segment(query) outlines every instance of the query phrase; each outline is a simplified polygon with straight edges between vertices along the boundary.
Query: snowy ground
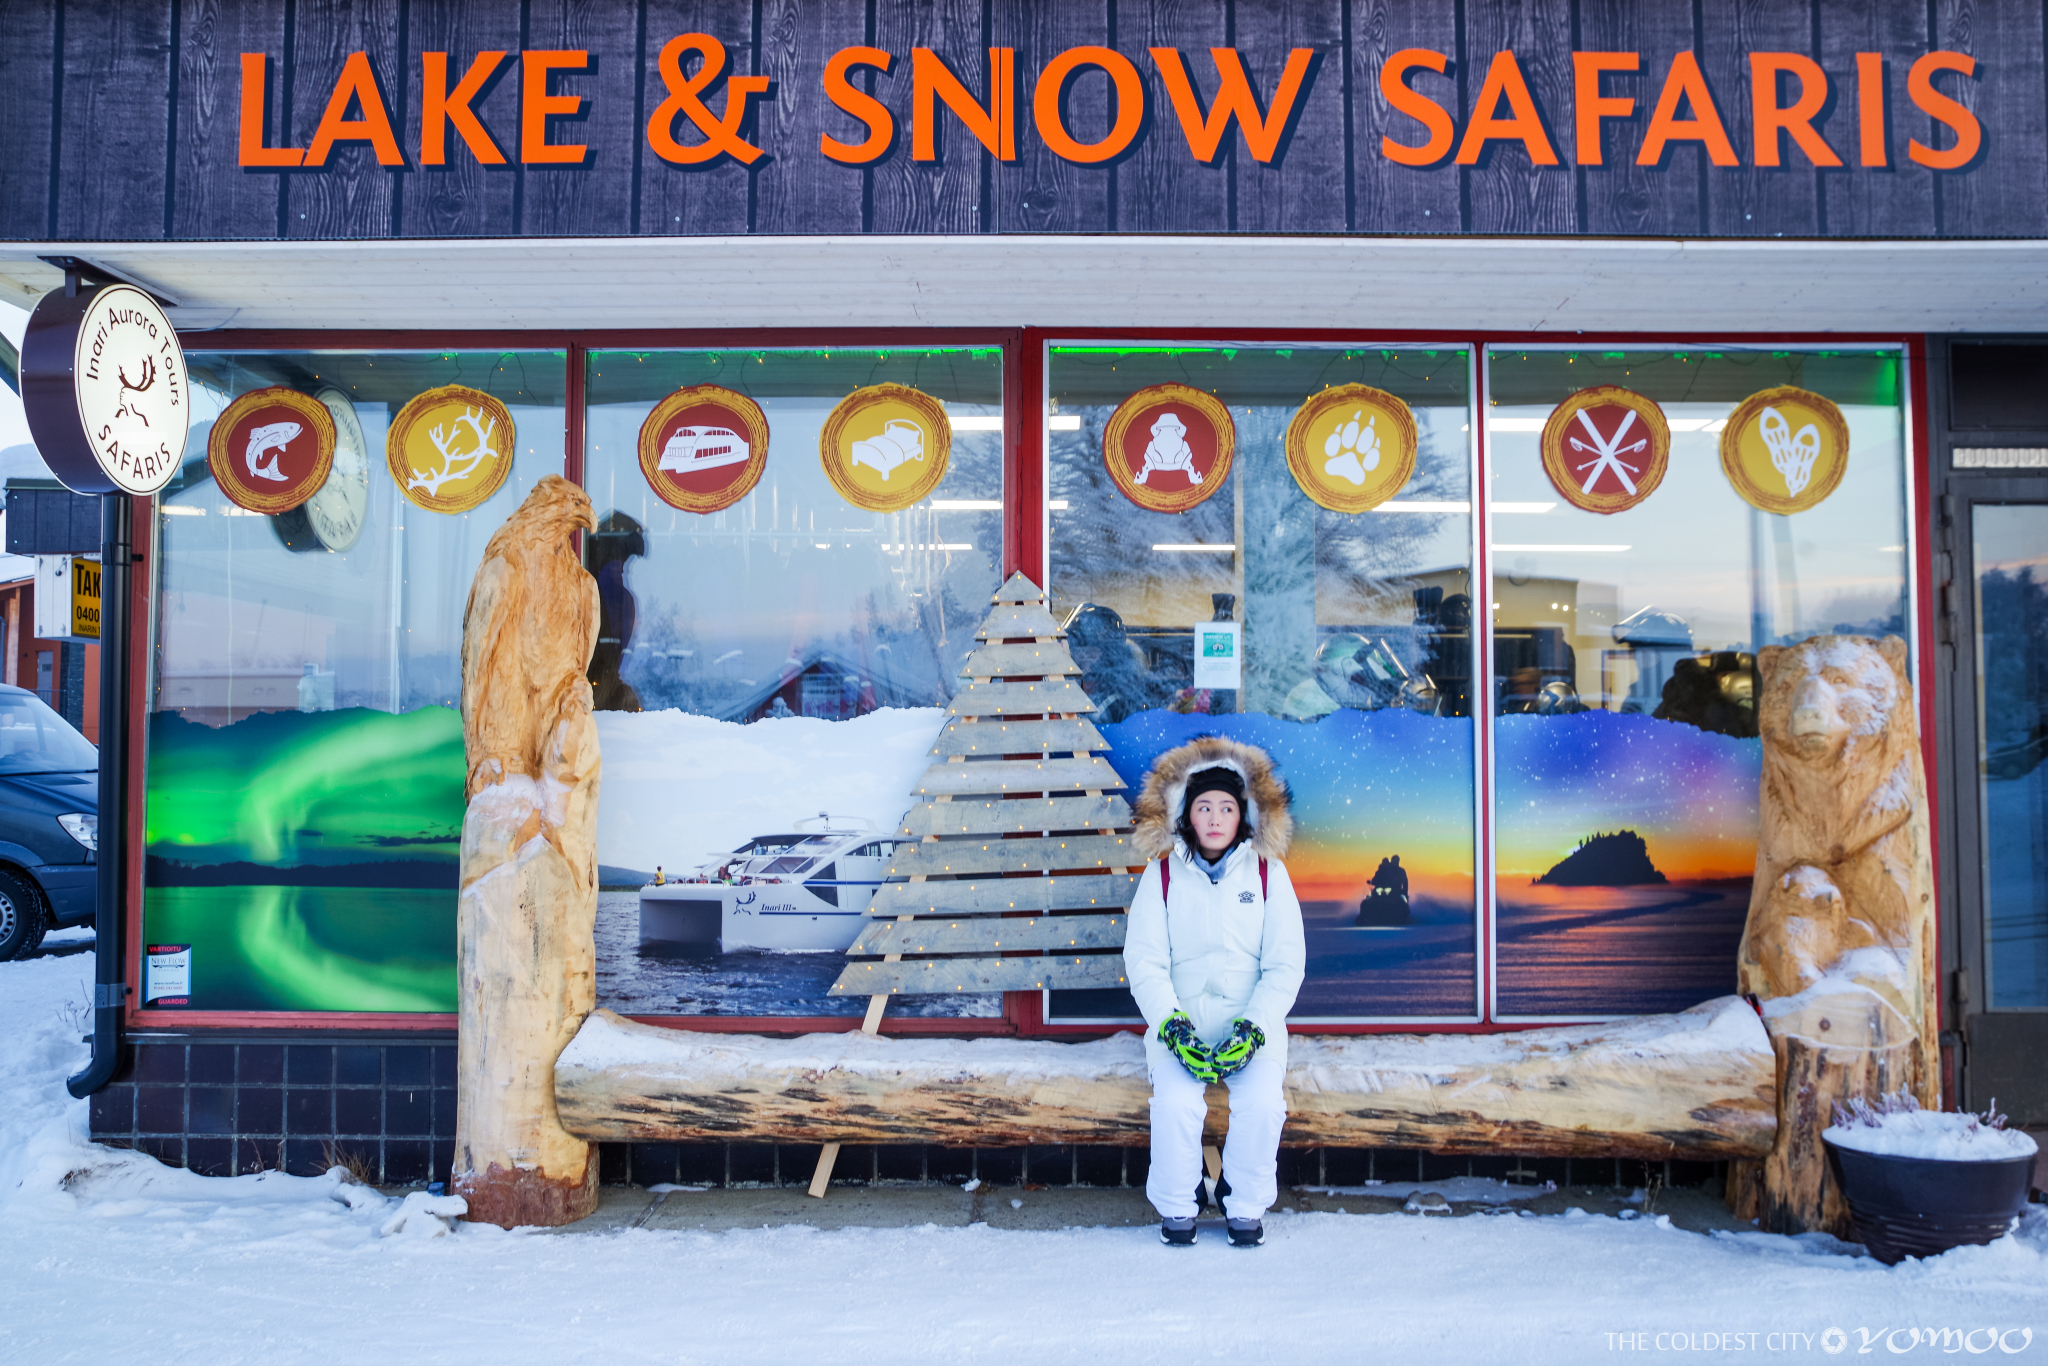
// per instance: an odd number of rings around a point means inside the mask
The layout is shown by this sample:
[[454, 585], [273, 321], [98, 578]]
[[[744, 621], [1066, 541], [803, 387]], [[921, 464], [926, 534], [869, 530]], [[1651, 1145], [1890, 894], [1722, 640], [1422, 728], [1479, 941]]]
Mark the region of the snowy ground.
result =
[[1315, 1213], [1272, 1217], [1266, 1248], [1234, 1252], [1209, 1230], [1191, 1252], [1167, 1251], [1148, 1227], [1014, 1231], [982, 1226], [829, 1230], [790, 1225], [708, 1232], [631, 1229], [561, 1237], [461, 1225], [453, 1236], [379, 1235], [399, 1202], [355, 1188], [356, 1208], [340, 1201], [335, 1181], [273, 1175], [208, 1181], [85, 1142], [85, 1106], [64, 1097], [63, 1076], [78, 1065], [92, 957], [81, 953], [0, 966], [0, 1362], [201, 1363], [757, 1363], [917, 1362], [1584, 1363], [1631, 1351], [1704, 1361], [1972, 1354], [2010, 1354], [2048, 1357], [2048, 1220], [2038, 1211], [2002, 1242], [1888, 1270], [1828, 1239], [1689, 1233], [1653, 1217], [1526, 1216], [1510, 1205], [1471, 1218]]

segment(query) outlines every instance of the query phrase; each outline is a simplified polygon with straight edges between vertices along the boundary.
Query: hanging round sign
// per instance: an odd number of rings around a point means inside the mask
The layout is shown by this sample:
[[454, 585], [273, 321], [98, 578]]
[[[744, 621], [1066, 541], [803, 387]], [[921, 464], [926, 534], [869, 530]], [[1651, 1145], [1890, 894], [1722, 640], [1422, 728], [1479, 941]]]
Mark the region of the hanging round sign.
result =
[[1846, 469], [1850, 435], [1839, 407], [1824, 396], [1788, 385], [1762, 391], [1744, 400], [1727, 420], [1721, 432], [1720, 455], [1725, 475], [1738, 494], [1753, 506], [1770, 513], [1787, 514], [1808, 510], [1827, 498], [1839, 486]]
[[252, 512], [274, 515], [300, 506], [326, 482], [333, 464], [336, 441], [335, 420], [326, 405], [302, 392], [284, 387], [268, 387], [241, 394], [216, 418], [208, 438], [208, 464], [218, 486], [231, 503]]
[[1234, 455], [1234, 424], [1226, 407], [1212, 395], [1182, 384], [1164, 383], [1136, 391], [1120, 404], [1105, 425], [1103, 441], [1104, 464], [1115, 486], [1132, 502], [1153, 512], [1176, 513], [1199, 505], [1224, 485]]
[[1365, 385], [1349, 384], [1328, 388], [1306, 400], [1290, 422], [1284, 441], [1288, 467], [1303, 493], [1320, 506], [1340, 513], [1355, 514], [1372, 510], [1399, 492], [1413, 475], [1418, 447], [1417, 425], [1408, 404], [1393, 395]]
[[1624, 511], [1646, 500], [1660, 484], [1668, 464], [1671, 432], [1657, 403], [1623, 387], [1603, 385], [1576, 392], [1557, 406], [1546, 421], [1541, 437], [1541, 453], [1545, 471], [1560, 495], [1575, 507], [1605, 515]]
[[387, 438], [387, 466], [405, 497], [423, 509], [450, 514], [464, 513], [483, 504], [503, 485], [511, 470], [516, 437], [514, 422], [505, 405], [489, 394], [459, 384], [429, 390], [409, 400], [392, 421]]
[[344, 552], [352, 547], [362, 532], [368, 514], [370, 465], [367, 442], [353, 404], [340, 389], [327, 385], [313, 395], [331, 414], [335, 430], [333, 466], [325, 482], [300, 507], [278, 516], [272, 524], [284, 546], [299, 552], [321, 551]]
[[638, 442], [639, 465], [653, 492], [671, 507], [705, 515], [729, 507], [751, 492], [763, 474], [769, 446], [769, 428], [763, 411], [752, 398], [718, 386], [702, 385], [681, 389], [658, 401], [641, 426]]
[[834, 408], [824, 424], [820, 439], [820, 456], [824, 471], [836, 490], [849, 503], [873, 512], [896, 512], [911, 507], [929, 494], [943, 480], [950, 458], [951, 426], [941, 402], [917, 390], [891, 382], [854, 390]]
[[39, 302], [29, 318], [20, 358], [21, 390], [26, 417], [39, 454], [59, 480], [78, 493], [150, 495], [165, 485], [183, 462], [191, 420], [185, 358], [173, 326], [151, 296], [133, 286], [117, 284], [66, 293], [54, 290]]

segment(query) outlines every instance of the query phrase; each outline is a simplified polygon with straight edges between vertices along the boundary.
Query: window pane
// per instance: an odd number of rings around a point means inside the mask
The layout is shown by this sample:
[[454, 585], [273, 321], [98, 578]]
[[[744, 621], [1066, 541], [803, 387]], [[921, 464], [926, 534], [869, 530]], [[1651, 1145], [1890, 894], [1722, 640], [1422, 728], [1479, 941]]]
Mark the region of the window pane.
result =
[[[193, 354], [196, 417], [186, 466], [162, 494], [157, 563], [155, 681], [149, 739], [145, 941], [191, 945], [191, 1007], [238, 1010], [454, 1011], [455, 892], [464, 767], [459, 709], [461, 617], [485, 542], [544, 474], [562, 470], [564, 356], [551, 352]], [[269, 385], [327, 397], [337, 423], [337, 452], [318, 529], [305, 509], [268, 517], [231, 505], [208, 471], [206, 448], [214, 421], [233, 397]], [[394, 415], [418, 393], [453, 383], [481, 390], [507, 405], [516, 437], [509, 477], [481, 507], [455, 516], [425, 510], [406, 500], [385, 464], [386, 436]]]
[[[1760, 743], [1756, 737], [1754, 651], [1765, 643], [1795, 643], [1817, 633], [1905, 634], [1904, 433], [1896, 353], [1716, 351], [1526, 351], [1501, 348], [1488, 355], [1496, 778], [1497, 1012], [1508, 1016], [1635, 1013], [1681, 1009], [1730, 990], [1754, 864]], [[1721, 467], [1721, 431], [1742, 400], [1776, 386], [1795, 386], [1833, 400], [1848, 424], [1848, 464], [1840, 485], [1812, 509], [1779, 516], [1745, 503]], [[1616, 385], [1656, 402], [1671, 428], [1668, 467], [1652, 493], [1624, 511], [1604, 513], [1577, 508], [1546, 475], [1539, 442], [1544, 423], [1562, 400], [1594, 385]], [[1596, 468], [1602, 437], [1571, 456], [1599, 491], [1620, 486]]]
[[1977, 506], [1972, 517], [1977, 600], [1980, 739], [1980, 820], [1985, 846], [1985, 946], [1990, 1006], [1995, 1009], [2040, 1009], [2048, 1006], [2048, 783], [2044, 783], [2043, 758], [2048, 756], [2048, 586], [2039, 581], [2048, 555], [2048, 505]]
[[[1469, 352], [1463, 349], [1071, 347], [1050, 350], [1050, 592], [1117, 767], [1134, 796], [1157, 755], [1202, 733], [1221, 733], [1266, 749], [1295, 793], [1296, 837], [1286, 863], [1303, 902], [1310, 966], [1294, 1019], [1470, 1017], [1476, 1008], [1471, 678]], [[1413, 477], [1373, 511], [1340, 513], [1311, 500], [1289, 469], [1284, 436], [1301, 405], [1335, 386], [1356, 384], [1393, 394], [1412, 409], [1418, 446]], [[1143, 388], [1171, 382], [1220, 400], [1235, 431], [1235, 460], [1203, 501], [1181, 511], [1149, 511], [1119, 489], [1105, 466], [1105, 430], [1120, 403]], [[1345, 421], [1309, 454], [1314, 470], [1347, 483], [1378, 466], [1378, 428]], [[1195, 628], [1215, 619], [1242, 623], [1242, 687], [1198, 687]], [[1054, 1018], [1132, 1017], [1126, 992], [1052, 992]], [[1128, 439], [1162, 454], [1145, 483], [1176, 494], [1191, 484], [1173, 465], [1173, 423]]]
[[[885, 866], [874, 837], [894, 833], [944, 720], [943, 708], [1000, 579], [1002, 518], [1002, 370], [997, 348], [597, 351], [589, 357], [586, 479], [600, 523], [587, 560], [599, 583], [604, 618], [592, 674], [606, 759], [600, 821], [599, 998], [607, 1007], [640, 1014], [859, 1015], [865, 999], [827, 997]], [[836, 407], [854, 391], [884, 384], [904, 385], [943, 405], [952, 440], [943, 479], [904, 511], [872, 512], [842, 496], [820, 460], [821, 438]], [[662, 399], [692, 386], [717, 386], [758, 404], [770, 438], [758, 483], [729, 507], [702, 513], [676, 508], [655, 493], [641, 464], [640, 431]], [[897, 416], [848, 433], [888, 444], [869, 448], [891, 481], [918, 480], [934, 457], [935, 439]], [[748, 438], [723, 420], [696, 423], [660, 444], [661, 459], [733, 461]], [[890, 1004], [892, 1014], [1000, 1015], [1000, 996], [906, 997]], [[802, 845], [800, 856], [748, 861]], [[667, 887], [641, 890], [658, 871]]]

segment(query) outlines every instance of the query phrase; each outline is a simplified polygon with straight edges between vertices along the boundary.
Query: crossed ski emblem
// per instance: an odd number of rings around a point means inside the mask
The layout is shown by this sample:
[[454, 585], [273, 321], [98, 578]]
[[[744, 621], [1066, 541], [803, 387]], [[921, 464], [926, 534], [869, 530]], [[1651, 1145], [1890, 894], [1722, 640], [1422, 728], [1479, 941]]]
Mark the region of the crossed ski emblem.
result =
[[1635, 422], [1636, 412], [1628, 409], [1611, 437], [1603, 437], [1585, 409], [1581, 407], [1575, 415], [1594, 444], [1589, 445], [1574, 436], [1566, 436], [1567, 445], [1579, 452], [1594, 455], [1595, 459], [1574, 467], [1579, 473], [1587, 473], [1581, 492], [1590, 496], [1603, 472], [1610, 470], [1631, 497], [1638, 492], [1631, 475], [1641, 473], [1640, 466], [1628, 464], [1620, 456], [1637, 454], [1648, 447], [1648, 437], [1643, 437], [1624, 445], [1624, 438]]

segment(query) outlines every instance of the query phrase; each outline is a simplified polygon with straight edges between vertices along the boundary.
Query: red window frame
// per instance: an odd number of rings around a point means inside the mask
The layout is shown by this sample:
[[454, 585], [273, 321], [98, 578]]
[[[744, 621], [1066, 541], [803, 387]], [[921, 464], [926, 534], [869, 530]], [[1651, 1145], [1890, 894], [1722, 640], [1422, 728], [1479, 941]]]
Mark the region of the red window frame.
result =
[[[1004, 406], [1002, 575], [1020, 571], [1042, 585], [1046, 570], [1044, 413], [1047, 345], [1067, 337], [1148, 342], [1344, 345], [1383, 341], [1475, 347], [1476, 410], [1486, 408], [1484, 353], [1488, 347], [1560, 343], [1651, 349], [1675, 347], [1898, 347], [1906, 357], [1908, 470], [1905, 510], [1913, 556], [1908, 568], [1915, 611], [1916, 677], [1925, 763], [1934, 772], [1934, 568], [1924, 502], [1930, 485], [1925, 337], [1920, 334], [1566, 333], [1375, 329], [1174, 329], [1083, 326], [1023, 328], [452, 331], [217, 331], [184, 335], [188, 351], [490, 349], [562, 352], [566, 369], [564, 476], [581, 485], [584, 473], [584, 360], [591, 350], [629, 348], [992, 345], [1002, 349]], [[131, 1030], [448, 1031], [457, 1021], [451, 1013], [150, 1010], [132, 990], [125, 1021]], [[1099, 1037], [1120, 1027], [1046, 1024], [1038, 992], [1008, 992], [1002, 1016], [979, 1020], [883, 1017], [882, 1032], [894, 1035]], [[126, 981], [141, 982], [143, 869], [147, 745], [130, 744], [124, 909]], [[860, 1017], [710, 1016], [632, 1016], [643, 1023], [692, 1031], [773, 1034], [855, 1031]], [[130, 660], [148, 661], [157, 547], [155, 501], [136, 499], [132, 532], [145, 572], [132, 576]], [[1479, 1022], [1420, 1026], [1395, 1022], [1315, 1025], [1318, 1034], [1506, 1033], [1544, 1026], [1540, 1020], [1496, 1021], [1482, 963]], [[1480, 840], [1489, 840], [1493, 800], [1488, 728], [1482, 727], [1476, 770], [1482, 790]], [[147, 687], [129, 687], [130, 735], [147, 736], [149, 697]], [[1476, 582], [1491, 583], [1490, 549], [1481, 537], [1473, 572]], [[1483, 422], [1474, 433], [1482, 489], [1489, 458]], [[1490, 638], [1481, 635], [1480, 676], [1491, 676]], [[1937, 788], [1929, 784], [1930, 818], [1936, 817]], [[1492, 943], [1493, 926], [1482, 921], [1482, 943]]]

